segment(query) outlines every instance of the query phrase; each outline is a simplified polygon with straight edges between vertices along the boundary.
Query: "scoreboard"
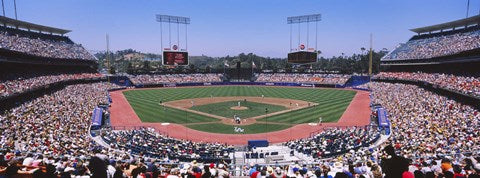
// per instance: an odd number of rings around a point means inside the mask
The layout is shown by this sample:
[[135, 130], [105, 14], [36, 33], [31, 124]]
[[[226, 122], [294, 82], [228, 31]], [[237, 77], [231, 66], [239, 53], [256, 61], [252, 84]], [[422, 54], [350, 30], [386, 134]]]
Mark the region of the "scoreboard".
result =
[[164, 51], [163, 54], [163, 65], [188, 65], [189, 63], [188, 56], [188, 52], [182, 51]]
[[317, 62], [317, 52], [303, 51], [296, 51], [298, 52], [294, 52], [288, 53], [288, 63], [294, 63], [301, 64], [312, 63]]

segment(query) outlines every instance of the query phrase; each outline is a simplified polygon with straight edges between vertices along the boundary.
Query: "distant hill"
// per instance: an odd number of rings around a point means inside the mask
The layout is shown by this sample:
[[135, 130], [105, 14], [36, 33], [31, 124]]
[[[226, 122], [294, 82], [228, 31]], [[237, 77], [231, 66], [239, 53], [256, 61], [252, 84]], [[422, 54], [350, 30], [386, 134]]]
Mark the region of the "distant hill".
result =
[[[127, 50], [122, 50], [114, 52], [115, 53], [110, 52], [111, 54], [111, 59], [116, 60], [114, 61], [128, 60], [126, 61], [137, 60], [161, 60], [161, 55], [159, 54], [148, 53], [144, 53], [131, 49], [125, 49]], [[98, 52], [94, 54], [98, 59], [103, 60], [106, 58], [106, 52], [104, 51], [100, 52]]]
[[[286, 58], [274, 58], [259, 56], [252, 53], [241, 53], [235, 56], [215, 57], [203, 56], [189, 56], [189, 66], [181, 66], [175, 67], [162, 65], [161, 54], [144, 53], [131, 49], [127, 49], [109, 53], [111, 57], [110, 65], [112, 69], [121, 73], [150, 73], [175, 72], [223, 72], [224, 68], [235, 68], [238, 61], [242, 68], [250, 68], [255, 64], [255, 71], [286, 72], [311, 72], [344, 73], [366, 73], [368, 69], [368, 53], [354, 54], [351, 56], [335, 56], [328, 58], [320, 57], [316, 63], [304, 65], [298, 65], [287, 63]], [[382, 50], [377, 52], [373, 50], [373, 72], [375, 73], [379, 71], [380, 58], [387, 54], [388, 50]], [[99, 59], [99, 69], [105, 68], [108, 64], [106, 60], [106, 52], [98, 52], [94, 55]]]

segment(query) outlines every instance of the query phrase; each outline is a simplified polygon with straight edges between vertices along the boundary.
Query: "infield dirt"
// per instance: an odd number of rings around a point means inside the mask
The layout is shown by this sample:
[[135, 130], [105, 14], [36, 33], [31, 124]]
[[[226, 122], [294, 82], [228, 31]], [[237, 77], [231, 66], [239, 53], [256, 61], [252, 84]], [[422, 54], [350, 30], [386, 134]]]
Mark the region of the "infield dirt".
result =
[[318, 105], [317, 103], [309, 102], [300, 100], [277, 98], [259, 97], [234, 96], [236, 97], [215, 97], [199, 98], [187, 99], [171, 101], [163, 103], [165, 106], [194, 113], [214, 118], [219, 119], [225, 124], [232, 125], [248, 125], [256, 123], [256, 119], [266, 117], [263, 115], [247, 118], [242, 118], [241, 124], [236, 124], [233, 119], [208, 113], [198, 111], [189, 109], [195, 105], [196, 106], [222, 102], [233, 101], [246, 101], [260, 103], [275, 105], [283, 106], [288, 109], [284, 110], [267, 114], [267, 117], [276, 115], [281, 114], [292, 111], [306, 108], [311, 107]]

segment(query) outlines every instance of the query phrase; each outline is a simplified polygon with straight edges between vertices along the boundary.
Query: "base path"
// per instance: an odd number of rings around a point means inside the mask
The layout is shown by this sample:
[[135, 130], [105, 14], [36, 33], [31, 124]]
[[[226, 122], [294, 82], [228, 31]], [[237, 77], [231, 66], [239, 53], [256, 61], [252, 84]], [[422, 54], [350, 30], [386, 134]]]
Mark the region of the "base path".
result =
[[179, 124], [145, 123], [143, 123], [134, 111], [122, 93], [124, 90], [121, 90], [110, 92], [112, 102], [110, 110], [110, 117], [112, 126], [119, 128], [124, 128], [129, 129], [140, 126], [147, 127], [153, 127], [161, 133], [166, 134], [171, 137], [181, 139], [185, 139], [197, 142], [211, 142], [224, 143], [234, 145], [246, 145], [249, 140], [267, 139], [271, 143], [279, 143], [297, 139], [305, 138], [309, 137], [311, 133], [317, 132], [323, 128], [330, 127], [361, 126], [369, 124], [371, 110], [369, 106], [370, 102], [369, 93], [365, 91], [358, 91], [345, 111], [337, 123], [324, 123], [320, 125], [299, 124], [287, 129], [268, 133], [250, 134], [226, 134], [212, 133], [194, 130]]
[[[220, 97], [200, 98], [188, 99], [176, 100], [163, 103], [163, 105], [168, 107], [186, 111], [202, 115], [213, 118], [220, 119], [223, 124], [230, 125], [240, 126], [241, 125], [248, 125], [256, 123], [256, 119], [273, 116], [293, 111], [315, 106], [319, 103], [310, 102], [299, 100], [278, 98], [258, 97], [238, 96], [233, 97]], [[240, 124], [236, 124], [233, 119], [208, 113], [190, 109], [193, 105], [203, 105], [222, 102], [226, 102], [227, 101], [246, 101], [276, 105], [283, 106], [287, 109], [271, 113], [264, 115], [260, 115], [248, 118], [242, 118], [243, 120]], [[231, 108], [242, 108], [242, 107], [235, 106]], [[243, 107], [243, 108], [248, 109], [249, 108]], [[197, 124], [202, 124], [201, 122]]]

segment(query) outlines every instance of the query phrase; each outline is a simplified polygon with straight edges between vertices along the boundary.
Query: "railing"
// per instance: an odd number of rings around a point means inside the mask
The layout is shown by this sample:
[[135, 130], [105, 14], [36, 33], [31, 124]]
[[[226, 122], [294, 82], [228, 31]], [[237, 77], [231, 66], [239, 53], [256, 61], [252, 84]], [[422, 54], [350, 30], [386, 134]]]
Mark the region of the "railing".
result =
[[311, 132], [309, 137], [312, 137], [321, 133], [325, 131], [332, 130], [343, 130], [352, 128], [356, 127], [354, 128], [362, 128], [362, 127], [366, 129], [369, 127], [374, 127], [378, 128], [378, 126], [374, 125], [365, 125], [363, 126], [341, 126], [327, 127], [321, 128], [315, 131]]
[[157, 129], [152, 127], [138, 126], [111, 126], [112, 130], [132, 130], [149, 129], [154, 129], [155, 131], [156, 132], [160, 134], [161, 135], [168, 137], [168, 133]]

